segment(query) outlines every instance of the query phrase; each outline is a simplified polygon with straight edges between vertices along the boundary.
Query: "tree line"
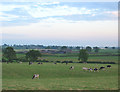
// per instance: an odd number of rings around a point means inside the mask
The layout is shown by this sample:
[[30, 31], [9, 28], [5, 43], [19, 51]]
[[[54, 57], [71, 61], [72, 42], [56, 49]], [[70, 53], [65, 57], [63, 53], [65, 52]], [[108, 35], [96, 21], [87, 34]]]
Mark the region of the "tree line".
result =
[[[87, 47], [79, 46], [51, 46], [37, 45], [18, 45], [14, 44], [14, 45], [3, 44], [2, 47], [3, 48], [9, 47], [13, 47], [15, 49], [55, 49], [64, 50], [69, 49], [73, 50], [77, 49], [75, 50], [85, 49], [86, 48], [90, 53], [92, 49], [96, 52], [100, 51], [95, 49], [97, 48], [101, 49], [100, 48], [96, 46], [95, 47], [85, 46]], [[106, 46], [103, 48], [108, 49], [115, 49], [118, 47], [110, 47]]]
[[[3, 54], [2, 60], [8, 63], [11, 62], [11, 63], [15, 61], [16, 60], [17, 60], [16, 52], [13, 47], [7, 47], [2, 50]], [[37, 61], [39, 57], [43, 56], [42, 55], [39, 50], [30, 50], [26, 53], [25, 54], [25, 60], [30, 63], [31, 62]], [[87, 62], [89, 55], [87, 49], [81, 49], [79, 52], [78, 56], [78, 60], [83, 62]]]

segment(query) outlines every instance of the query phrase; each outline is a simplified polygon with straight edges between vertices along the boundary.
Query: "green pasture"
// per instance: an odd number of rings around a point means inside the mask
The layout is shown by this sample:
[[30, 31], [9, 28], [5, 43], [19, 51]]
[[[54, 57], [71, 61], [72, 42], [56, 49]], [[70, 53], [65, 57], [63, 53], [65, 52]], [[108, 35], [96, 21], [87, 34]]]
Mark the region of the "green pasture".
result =
[[[106, 71], [102, 70], [98, 72], [94, 72], [84, 71], [83, 72], [82, 67], [94, 68], [96, 67], [98, 68], [102, 66], [106, 67], [108, 65], [106, 64], [85, 64], [75, 63], [67, 64], [69, 65], [59, 63], [59, 64], [48, 63], [44, 63], [41, 65], [37, 65], [39, 64], [35, 63], [32, 65], [28, 65], [28, 63], [21, 63], [23, 64], [15, 63], [8, 63], [10, 64], [3, 63], [2, 66], [2, 75], [3, 73], [2, 79], [3, 77], [2, 84], [3, 82], [2, 86], [3, 90], [114, 90], [118, 89], [118, 65], [116, 64], [111, 64], [112, 68], [106, 68]], [[40, 75], [40, 79], [32, 79], [33, 74], [38, 74]], [[73, 70], [69, 70], [70, 65], [71, 66], [73, 66], [76, 68]]]
[[[118, 56], [91, 56], [93, 57], [89, 57], [88, 60], [89, 61], [96, 61], [109, 62], [114, 62], [118, 63]], [[50, 61], [66, 61], [67, 60], [68, 61], [79, 62], [78, 59], [78, 57], [55, 57], [53, 56], [49, 57], [45, 56], [47, 57], [41, 57], [44, 58]]]

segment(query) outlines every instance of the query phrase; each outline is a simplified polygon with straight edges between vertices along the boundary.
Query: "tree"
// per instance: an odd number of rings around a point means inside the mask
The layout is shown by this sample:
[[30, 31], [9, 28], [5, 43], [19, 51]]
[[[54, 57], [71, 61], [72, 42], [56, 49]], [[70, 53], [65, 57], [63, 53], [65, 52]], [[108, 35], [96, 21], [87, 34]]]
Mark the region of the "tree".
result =
[[94, 50], [97, 54], [99, 52], [100, 48], [98, 47], [93, 47]]
[[16, 60], [16, 53], [12, 47], [5, 47], [7, 48], [3, 49], [3, 57], [7, 59], [7, 63], [10, 62], [12, 63], [15, 58]]
[[108, 49], [107, 45], [106, 47], [103, 48]]
[[77, 59], [83, 61], [81, 62], [86, 62], [88, 59], [89, 55], [85, 49], [81, 49], [79, 53], [79, 58]]
[[48, 46], [44, 49], [50, 49], [52, 47]]
[[92, 48], [89, 46], [87, 46], [86, 49], [88, 52], [91, 52]]
[[112, 47], [112, 49], [115, 49], [115, 47]]
[[68, 48], [72, 50], [74, 48], [71, 46]]
[[63, 46], [62, 45], [61, 50], [66, 50], [67, 48], [67, 46]]
[[78, 50], [80, 50], [80, 47], [78, 46], [75, 48]]
[[26, 58], [29, 62], [30, 65], [30, 62], [35, 61], [39, 58], [37, 57], [41, 57], [41, 53], [37, 50], [29, 50], [26, 54]]

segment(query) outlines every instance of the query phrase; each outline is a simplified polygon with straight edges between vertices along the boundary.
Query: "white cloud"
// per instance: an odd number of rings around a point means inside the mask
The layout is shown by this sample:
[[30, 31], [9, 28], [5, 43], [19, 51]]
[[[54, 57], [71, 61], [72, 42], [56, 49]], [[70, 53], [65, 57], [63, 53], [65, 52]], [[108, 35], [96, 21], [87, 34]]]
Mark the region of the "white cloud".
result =
[[[0, 12], [7, 11], [11, 11], [16, 8], [20, 8], [24, 11], [28, 11], [26, 12], [32, 16], [32, 17], [37, 18], [49, 17], [60, 16], [64, 16], [76, 14], [93, 14], [98, 10], [94, 9], [90, 10], [91, 9], [87, 9], [84, 7], [79, 8], [81, 7], [72, 7], [64, 5], [65, 6], [61, 6], [60, 7], [59, 2], [50, 2], [48, 3], [39, 3], [35, 4], [35, 3], [32, 5], [33, 4], [29, 5], [23, 5], [7, 4], [5, 5], [1, 4], [0, 7]], [[0, 13], [0, 15], [2, 19], [2, 20], [6, 20], [8, 19], [8, 21], [17, 18], [15, 17], [17, 16], [13, 15], [8, 16], [8, 18], [6, 18], [7, 13], [6, 12], [6, 16], [4, 12], [4, 16], [3, 14], [1, 15]], [[43, 7], [43, 5], [49, 5], [52, 4], [57, 4], [56, 6], [52, 7]]]
[[59, 6], [47, 8], [45, 7], [38, 6], [34, 8], [26, 8], [26, 9], [31, 16], [35, 18], [49, 17], [54, 16], [64, 16], [76, 14], [94, 14], [96, 10], [92, 9], [94, 10], [90, 9], [92, 10], [84, 8], [71, 7], [67, 6], [63, 5], [65, 6], [61, 6], [57, 5]]
[[[43, 3], [39, 2], [36, 2], [38, 3], [26, 4], [22, 5], [8, 4], [4, 4], [6, 5], [2, 4], [0, 6], [0, 12], [2, 13], [4, 11], [11, 11], [16, 8], [22, 8], [20, 9], [24, 11], [23, 12], [25, 11], [26, 12], [32, 16], [34, 18], [52, 17], [57, 16], [62, 16], [77, 15], [81, 15], [85, 14], [90, 16], [94, 16], [105, 13], [107, 14], [111, 14], [115, 16], [112, 17], [117, 16], [118, 16], [117, 11], [104, 11], [106, 12], [102, 11], [104, 12], [99, 11], [99, 9], [95, 8], [97, 9], [91, 9], [84, 7], [73, 7], [65, 5], [61, 6], [60, 7], [59, 2], [46, 2], [48, 3], [42, 2]], [[0, 18], [3, 18], [0, 20], [5, 21], [3, 20], [8, 21], [14, 20], [19, 17], [19, 15], [17, 16], [13, 14], [14, 15], [5, 13], [4, 14], [0, 14]], [[56, 5], [54, 6], [49, 7], [50, 4], [51, 5], [54, 4]], [[45, 6], [46, 5], [48, 5], [49, 6]], [[26, 20], [27, 18], [27, 17], [25, 18]], [[24, 19], [24, 17], [22, 18]]]
[[28, 5], [19, 5], [11, 4], [7, 4], [3, 5], [5, 4], [0, 4], [0, 12], [5, 11], [11, 11], [16, 8], [22, 8], [31, 7]]
[[45, 2], [47, 3], [44, 2], [40, 2], [37, 4], [42, 5], [48, 5], [59, 4], [61, 2]]
[[17, 20], [15, 19], [20, 17], [15, 15], [9, 14], [8, 14], [0, 12], [0, 21], [8, 21]]

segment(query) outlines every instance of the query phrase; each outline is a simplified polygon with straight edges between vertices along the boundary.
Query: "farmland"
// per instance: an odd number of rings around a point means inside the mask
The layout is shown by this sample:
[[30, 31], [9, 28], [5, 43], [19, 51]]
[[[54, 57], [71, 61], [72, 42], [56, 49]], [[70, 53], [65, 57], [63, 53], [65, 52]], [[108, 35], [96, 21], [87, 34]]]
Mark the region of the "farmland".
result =
[[[88, 60], [90, 62], [94, 61], [92, 62], [96, 61], [97, 63], [97, 61], [104, 62], [113, 62], [118, 63], [118, 55], [117, 57], [118, 53], [118, 50], [116, 49], [112, 50], [114, 49], [110, 49], [102, 50], [102, 49], [98, 52], [100, 53], [90, 54]], [[58, 61], [68, 61], [79, 62], [78, 59], [78, 53], [74, 53], [68, 54], [70, 53], [66, 54], [42, 54], [42, 55], [41, 59], [45, 59], [49, 61], [55, 61], [53, 62]], [[23, 54], [17, 54], [17, 57], [22, 58], [20, 57], [24, 58], [25, 57], [25, 53], [21, 53]], [[20, 51], [25, 51], [23, 50], [16, 50], [17, 52]], [[28, 51], [27, 49], [26, 51]]]
[[[118, 60], [117, 51], [116, 49], [114, 50], [100, 50], [100, 52], [95, 54], [93, 53], [90, 54], [88, 60], [90, 62], [114, 62], [117, 64], [110, 64], [112, 67], [113, 68], [109, 68], [105, 67], [109, 64], [96, 64], [88, 63], [89, 64], [78, 63], [78, 53], [66, 54], [42, 54], [42, 58], [41, 56], [40, 59], [44, 59], [50, 62], [43, 62], [43, 64], [37, 65], [38, 62], [34, 62], [32, 65], [28, 65], [28, 62], [24, 61], [22, 64], [15, 62], [7, 64], [5, 63], [6, 62], [2, 63], [2, 71], [3, 77], [2, 75], [3, 81], [2, 86], [3, 90], [117, 90], [118, 88]], [[95, 68], [101, 68], [99, 67], [103, 66], [107, 69], [105, 70], [101, 70], [98, 72], [94, 72], [84, 71], [83, 72], [82, 67]], [[59, 63], [55, 64], [53, 63], [57, 61], [61, 61], [59, 62], [66, 61], [73, 61], [73, 63], [68, 63], [67, 65], [64, 63]], [[25, 53], [19, 54], [21, 53], [17, 53], [17, 57], [20, 58], [25, 58]], [[40, 79], [32, 79], [33, 74], [38, 74], [40, 75]], [[68, 69], [72, 66], [73, 66], [76, 68], [73, 70]], [[17, 52], [22, 50], [16, 50]]]
[[[42, 90], [82, 90], [86, 89], [91, 90], [114, 90], [118, 88], [118, 76], [117, 72], [118, 69], [117, 64], [112, 65], [112, 68], [108, 69], [105, 71], [102, 70], [98, 72], [94, 72], [84, 71], [82, 69], [83, 66], [95, 68], [93, 67], [107, 66], [104, 64], [97, 64], [99, 65], [93, 64], [75, 64], [77, 63], [71, 64], [67, 64], [69, 65], [58, 63], [60, 64], [46, 63], [42, 64], [44, 65], [39, 65], [36, 63], [30, 66], [26, 63], [21, 64], [15, 63], [7, 65], [6, 63], [3, 63], [3, 90]], [[34, 73], [40, 74], [40, 79], [36, 79], [32, 80], [32, 77]], [[70, 65], [71, 66], [73, 66], [76, 68], [73, 70], [69, 70]]]

